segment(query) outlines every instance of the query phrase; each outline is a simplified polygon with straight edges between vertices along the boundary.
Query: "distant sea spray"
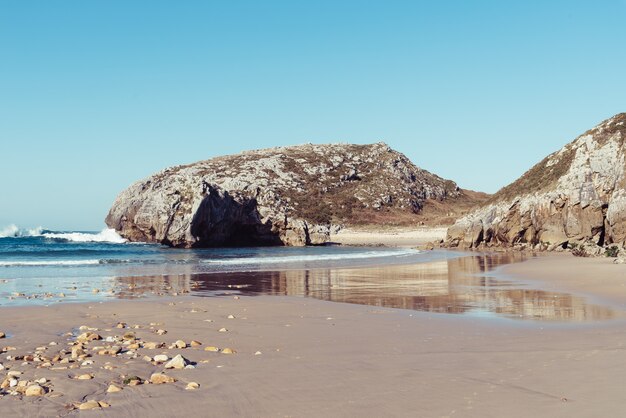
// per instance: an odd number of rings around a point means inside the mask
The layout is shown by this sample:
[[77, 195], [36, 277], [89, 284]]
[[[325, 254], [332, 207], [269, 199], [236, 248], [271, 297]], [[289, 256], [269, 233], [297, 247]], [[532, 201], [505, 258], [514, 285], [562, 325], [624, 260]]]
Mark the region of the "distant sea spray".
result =
[[14, 224], [0, 229], [0, 238], [12, 238], [39, 237], [76, 242], [82, 242], [123, 243], [127, 242], [113, 229], [104, 229], [99, 232], [72, 232], [52, 231], [40, 227], [29, 229], [20, 228]]

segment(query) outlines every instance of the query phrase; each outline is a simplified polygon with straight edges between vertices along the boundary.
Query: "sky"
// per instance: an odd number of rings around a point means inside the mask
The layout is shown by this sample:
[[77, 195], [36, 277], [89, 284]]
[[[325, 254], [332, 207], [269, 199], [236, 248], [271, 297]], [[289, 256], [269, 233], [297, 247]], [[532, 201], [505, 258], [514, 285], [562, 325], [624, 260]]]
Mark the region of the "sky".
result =
[[609, 116], [625, 111], [626, 85], [626, 0], [582, 1], [363, 1], [239, 1], [166, 1], [0, 0], [0, 228], [7, 225], [68, 230], [99, 230], [116, 195], [133, 182], [166, 167], [250, 149], [306, 143], [370, 143], [384, 141], [410, 158], [415, 164], [470, 189], [494, 192], [517, 178], [537, 162]]

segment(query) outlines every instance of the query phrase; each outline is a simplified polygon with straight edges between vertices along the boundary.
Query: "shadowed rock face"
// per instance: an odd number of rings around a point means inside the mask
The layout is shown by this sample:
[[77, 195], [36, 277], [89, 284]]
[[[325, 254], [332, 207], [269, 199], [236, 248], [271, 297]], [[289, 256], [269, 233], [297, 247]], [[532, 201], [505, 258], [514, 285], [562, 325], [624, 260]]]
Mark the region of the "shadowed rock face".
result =
[[368, 145], [307, 145], [251, 151], [166, 169], [132, 185], [118, 196], [106, 219], [106, 224], [131, 241], [156, 242], [178, 247], [194, 247], [240, 245], [313, 245], [328, 242], [332, 224], [348, 224], [380, 211], [401, 215], [419, 213], [427, 199], [441, 201], [463, 195], [455, 183], [441, 178], [415, 166], [403, 155], [389, 148], [385, 143]]
[[448, 231], [447, 241], [453, 246], [477, 247], [482, 244], [508, 246], [523, 243], [555, 248], [570, 242], [593, 242], [599, 245], [626, 243], [626, 165], [625, 160], [626, 112], [610, 118], [577, 138], [533, 167], [520, 178], [494, 195], [487, 204], [457, 221]]

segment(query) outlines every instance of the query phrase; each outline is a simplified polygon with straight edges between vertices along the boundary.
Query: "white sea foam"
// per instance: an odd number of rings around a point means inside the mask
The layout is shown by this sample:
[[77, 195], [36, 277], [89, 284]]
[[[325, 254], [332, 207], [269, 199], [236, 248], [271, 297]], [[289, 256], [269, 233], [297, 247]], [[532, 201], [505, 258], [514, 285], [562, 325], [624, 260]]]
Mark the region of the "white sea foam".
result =
[[97, 242], [120, 243], [124, 243], [128, 241], [123, 238], [113, 229], [104, 229], [100, 232], [95, 234], [91, 233], [70, 232], [68, 233], [44, 233], [42, 236], [53, 239], [61, 239], [76, 242]]
[[24, 229], [20, 228], [14, 224], [12, 224], [4, 228], [0, 229], [0, 238], [40, 237], [55, 239], [59, 239], [76, 242], [98, 242], [121, 243], [127, 242], [127, 240], [123, 238], [113, 229], [104, 229], [98, 233], [70, 232], [42, 232], [46, 231], [41, 227], [30, 229]]
[[21, 266], [52, 266], [56, 265], [63, 266], [92, 265], [101, 264], [101, 260], [93, 259], [88, 260], [61, 260], [39, 261], [0, 261], [0, 266], [6, 267]]
[[201, 260], [202, 263], [221, 265], [242, 265], [265, 264], [277, 264], [300, 263], [330, 261], [344, 261], [364, 259], [391, 257], [402, 257], [415, 255], [420, 253], [420, 251], [411, 249], [400, 249], [402, 250], [384, 251], [368, 251], [353, 253], [330, 254], [308, 255], [299, 255], [272, 257], [249, 257], [206, 260]]
[[1, 229], [0, 230], [0, 238], [15, 237], [18, 232], [19, 232], [19, 228], [15, 225], [13, 224]]
[[35, 236], [40, 236], [44, 228], [40, 227], [29, 229], [21, 229], [14, 224], [12, 224], [4, 228], [0, 229], [0, 238], [22, 237]]

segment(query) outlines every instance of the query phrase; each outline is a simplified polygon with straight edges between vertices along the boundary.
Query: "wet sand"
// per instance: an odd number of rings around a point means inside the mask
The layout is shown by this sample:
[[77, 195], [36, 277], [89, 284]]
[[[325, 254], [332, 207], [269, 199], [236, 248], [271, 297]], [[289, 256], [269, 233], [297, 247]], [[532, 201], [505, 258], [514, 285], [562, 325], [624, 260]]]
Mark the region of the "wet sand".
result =
[[[2, 355], [1, 363], [12, 371], [23, 371], [18, 380], [48, 379], [49, 393], [42, 397], [0, 396], [1, 416], [49, 416], [83, 414], [98, 416], [268, 416], [316, 417], [322, 415], [330, 416], [519, 417], [623, 416], [626, 400], [623, 395], [626, 381], [626, 321], [619, 319], [583, 322], [518, 321], [501, 317], [446, 314], [341, 303], [291, 296], [226, 296], [207, 298], [187, 296], [146, 301], [124, 301], [86, 304], [55, 304], [49, 307], [2, 307], [0, 331], [6, 332], [10, 338], [0, 339], [0, 347], [15, 347]], [[556, 256], [537, 259], [505, 267], [504, 271], [539, 280], [542, 286], [593, 295], [596, 302], [617, 305], [626, 302], [626, 266]], [[36, 347], [46, 346], [43, 356], [52, 356], [72, 343], [82, 324], [104, 337], [134, 332], [137, 340], [126, 344], [120, 356], [99, 355], [92, 348], [114, 344], [95, 340], [84, 346], [92, 363], [81, 366], [82, 360], [38, 369], [42, 362], [5, 359], [34, 352]], [[147, 380], [153, 372], [163, 372], [163, 365], [142, 359], [164, 353], [171, 357], [179, 353], [196, 364], [194, 369], [168, 370], [166, 374], [179, 380], [174, 383], [125, 386], [122, 376], [135, 375]], [[89, 400], [105, 401], [111, 407], [94, 411], [73, 411], [74, 406]], [[203, 345], [181, 349], [166, 347], [179, 340], [197, 340]], [[597, 293], [587, 282], [592, 272], [601, 272], [602, 285]], [[234, 349], [235, 354], [205, 351], [206, 346]], [[167, 346], [157, 350], [140, 347], [148, 342], [163, 342]], [[105, 393], [111, 381], [124, 389], [118, 393]], [[90, 372], [95, 378], [83, 381], [72, 378]], [[201, 386], [195, 390], [184, 390], [191, 380]], [[127, 329], [114, 328], [119, 321], [129, 324]], [[168, 330], [164, 335], [155, 334], [157, 329]]]
[[[626, 308], [626, 267], [622, 265], [615, 265], [612, 258], [601, 257], [597, 258], [582, 258], [572, 257], [569, 253], [547, 257], [541, 257], [528, 263], [511, 264], [503, 267], [501, 271], [505, 276], [514, 277], [539, 286], [546, 290], [559, 290], [589, 297], [592, 300], [598, 300], [622, 308]], [[554, 261], [558, 258], [562, 263]]]

